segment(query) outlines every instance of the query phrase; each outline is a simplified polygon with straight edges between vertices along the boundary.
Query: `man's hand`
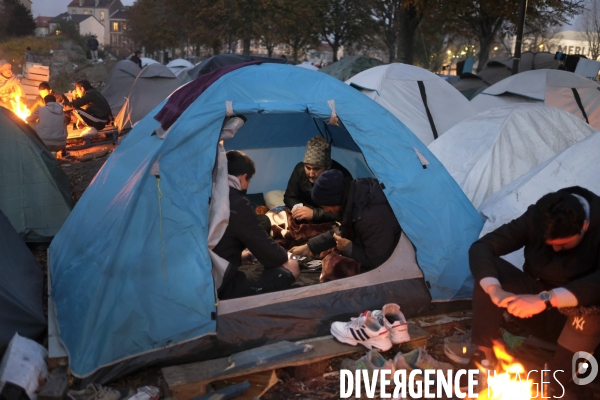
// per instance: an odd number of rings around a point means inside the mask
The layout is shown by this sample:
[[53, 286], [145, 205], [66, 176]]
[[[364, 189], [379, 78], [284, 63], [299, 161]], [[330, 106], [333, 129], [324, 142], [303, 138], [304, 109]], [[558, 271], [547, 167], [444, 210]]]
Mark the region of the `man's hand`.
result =
[[303, 256], [307, 256], [310, 254], [310, 250], [307, 244], [304, 245], [292, 247], [289, 251], [292, 255]]
[[497, 284], [494, 284], [487, 287], [485, 291], [490, 297], [493, 303], [499, 307], [503, 308], [507, 307], [508, 303], [515, 295], [510, 292], [504, 291], [501, 286]]
[[257, 262], [257, 260], [253, 255], [248, 249], [246, 249], [242, 251], [242, 257], [241, 255], [242, 261], [241, 265], [249, 265], [253, 264]]
[[510, 299], [506, 308], [509, 313], [517, 317], [522, 318], [529, 318], [534, 315], [536, 315], [546, 310], [546, 305], [544, 301], [540, 299], [538, 295], [516, 295]]
[[336, 247], [339, 251], [343, 251], [346, 246], [350, 243], [350, 240], [343, 238], [334, 233], [333, 236], [336, 242]]
[[301, 220], [312, 220], [314, 215], [314, 210], [306, 206], [302, 206], [293, 211], [292, 215], [294, 219]]

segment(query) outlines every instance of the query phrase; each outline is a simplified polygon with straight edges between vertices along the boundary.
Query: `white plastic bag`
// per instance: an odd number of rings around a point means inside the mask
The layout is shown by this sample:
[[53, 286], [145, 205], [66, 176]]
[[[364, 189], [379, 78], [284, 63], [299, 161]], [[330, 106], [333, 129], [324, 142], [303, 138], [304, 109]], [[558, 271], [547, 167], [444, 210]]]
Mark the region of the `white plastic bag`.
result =
[[36, 398], [35, 393], [39, 385], [39, 377], [46, 379], [48, 378], [48, 371], [46, 363], [46, 359], [48, 355], [47, 351], [44, 347], [32, 340], [22, 337], [15, 333], [9, 344], [0, 364], [0, 392], [6, 382], [10, 382], [23, 388], [32, 400]]

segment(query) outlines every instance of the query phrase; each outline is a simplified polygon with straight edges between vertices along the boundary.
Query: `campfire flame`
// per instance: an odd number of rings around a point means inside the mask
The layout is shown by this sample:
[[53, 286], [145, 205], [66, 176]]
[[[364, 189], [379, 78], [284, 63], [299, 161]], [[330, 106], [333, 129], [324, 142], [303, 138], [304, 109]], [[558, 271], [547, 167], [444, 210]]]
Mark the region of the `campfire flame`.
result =
[[[487, 381], [488, 388], [484, 388], [479, 394], [478, 399], [511, 400], [529, 400], [535, 396], [533, 388], [533, 382], [527, 379], [527, 373], [523, 365], [515, 361], [513, 357], [508, 354], [502, 344], [495, 342], [493, 348], [494, 352], [499, 363], [496, 373], [491, 372]], [[487, 369], [478, 365], [481, 372], [487, 377], [488, 373]]]
[[13, 111], [19, 118], [25, 121], [27, 117], [31, 115], [31, 112], [24, 103], [25, 102], [21, 102], [20, 96], [16, 94], [15, 99], [16, 100], [11, 100], [11, 103]]

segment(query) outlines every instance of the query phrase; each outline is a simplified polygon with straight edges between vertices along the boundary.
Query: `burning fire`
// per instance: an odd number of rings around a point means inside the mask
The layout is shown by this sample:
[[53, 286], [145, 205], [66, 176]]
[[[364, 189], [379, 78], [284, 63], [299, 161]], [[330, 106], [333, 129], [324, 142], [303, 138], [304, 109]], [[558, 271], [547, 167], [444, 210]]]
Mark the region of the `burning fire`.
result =
[[[484, 388], [480, 393], [478, 399], [517, 400], [529, 400], [535, 396], [533, 388], [533, 382], [528, 379], [526, 371], [522, 364], [515, 362], [514, 358], [508, 354], [500, 343], [494, 343], [493, 349], [499, 364], [499, 371], [491, 371], [486, 383], [489, 388]], [[482, 366], [479, 367], [483, 375], [488, 376], [488, 370]]]
[[24, 103], [22, 103], [19, 95], [15, 95], [15, 100], [11, 100], [11, 104], [13, 109], [13, 112], [20, 118], [25, 121], [27, 117], [31, 115], [31, 112]]

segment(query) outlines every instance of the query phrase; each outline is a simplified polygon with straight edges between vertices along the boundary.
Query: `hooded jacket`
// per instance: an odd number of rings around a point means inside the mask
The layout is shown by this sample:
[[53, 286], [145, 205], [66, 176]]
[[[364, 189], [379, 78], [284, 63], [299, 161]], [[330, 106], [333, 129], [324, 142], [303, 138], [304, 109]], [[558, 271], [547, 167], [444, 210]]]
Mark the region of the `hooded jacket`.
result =
[[[353, 259], [361, 263], [364, 268], [371, 270], [380, 266], [391, 256], [400, 238], [402, 230], [394, 213], [377, 180], [372, 178], [364, 178], [350, 181], [342, 206], [341, 236], [352, 242], [342, 250], [342, 255]], [[317, 254], [328, 249], [335, 247], [336, 243], [333, 237], [333, 230], [308, 240], [308, 247], [313, 254]]]
[[[314, 185], [308, 178], [304, 168], [304, 163], [301, 162], [296, 165], [292, 174], [288, 182], [287, 188], [284, 194], [284, 203], [288, 208], [292, 209], [294, 205], [301, 203], [305, 206], [313, 209], [313, 222], [320, 223], [334, 221], [339, 221], [339, 216], [332, 213], [326, 212], [313, 201], [311, 197], [311, 191]], [[343, 174], [346, 182], [352, 181], [352, 176], [347, 169], [335, 161], [332, 161], [331, 169], [340, 170]]]
[[65, 127], [63, 110], [61, 105], [55, 102], [51, 102], [42, 107], [36, 109], [27, 119], [28, 122], [37, 122], [35, 129], [38, 135], [42, 140], [46, 146], [66, 146], [67, 134]]
[[586, 189], [576, 186], [563, 189], [559, 191], [578, 195], [586, 199], [590, 207], [590, 221], [589, 226], [581, 242], [572, 249], [555, 252], [552, 247], [546, 244], [543, 233], [542, 213], [535, 205], [531, 205], [523, 215], [491, 232], [482, 237], [470, 247], [469, 258], [471, 271], [477, 282], [489, 277], [499, 279], [499, 275], [494, 262], [496, 258], [510, 253], [524, 247], [525, 261], [523, 267], [524, 272], [542, 283], [547, 290], [563, 287], [572, 293], [577, 299], [579, 306], [600, 305], [600, 197]]

